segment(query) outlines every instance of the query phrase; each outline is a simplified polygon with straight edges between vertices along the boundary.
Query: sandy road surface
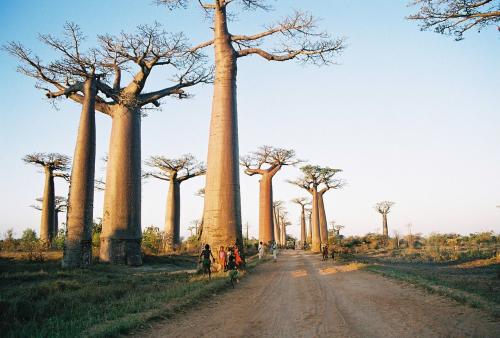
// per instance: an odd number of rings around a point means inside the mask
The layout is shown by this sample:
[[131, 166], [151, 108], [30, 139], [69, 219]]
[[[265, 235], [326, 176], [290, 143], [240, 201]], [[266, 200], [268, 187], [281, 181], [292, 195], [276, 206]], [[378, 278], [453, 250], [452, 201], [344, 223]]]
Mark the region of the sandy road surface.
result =
[[232, 290], [216, 296], [201, 308], [193, 309], [166, 322], [155, 323], [150, 330], [135, 333], [141, 337], [416, 337], [500, 337], [500, 324], [479, 311], [438, 296], [432, 295], [406, 284], [389, 280], [377, 275], [362, 271], [353, 271], [332, 261], [322, 262], [319, 256], [313, 256], [298, 251], [282, 253], [277, 263], [267, 263], [260, 266]]

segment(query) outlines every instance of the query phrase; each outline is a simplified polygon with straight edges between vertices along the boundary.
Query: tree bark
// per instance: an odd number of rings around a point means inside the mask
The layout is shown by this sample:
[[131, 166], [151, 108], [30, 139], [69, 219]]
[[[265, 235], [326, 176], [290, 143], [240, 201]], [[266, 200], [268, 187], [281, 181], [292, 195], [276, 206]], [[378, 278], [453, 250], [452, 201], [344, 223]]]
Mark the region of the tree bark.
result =
[[305, 248], [305, 244], [307, 240], [306, 235], [306, 228], [305, 211], [305, 207], [306, 206], [302, 205], [301, 216], [301, 238], [302, 248]]
[[319, 218], [318, 193], [316, 189], [311, 189], [312, 199], [312, 214], [311, 231], [312, 231], [311, 250], [313, 252], [321, 252], [321, 240], [320, 233]]
[[227, 29], [225, 7], [214, 9], [214, 23], [215, 75], [208, 151], [204, 213], [204, 223], [202, 237], [202, 242], [207, 243], [216, 248], [222, 245], [226, 246], [237, 241], [243, 250], [242, 241], [241, 208], [240, 201], [238, 133], [237, 123], [236, 80], [237, 71], [236, 53], [231, 43], [231, 37]]
[[273, 203], [272, 180], [272, 176], [268, 172], [262, 175], [260, 182], [259, 209], [259, 240], [266, 244], [274, 240], [273, 208], [272, 203]]
[[284, 222], [282, 220], [281, 225], [281, 238], [282, 246], [286, 247], [286, 226]]
[[312, 243], [312, 211], [309, 215], [309, 227], [307, 243], [311, 245]]
[[324, 205], [323, 193], [319, 192], [318, 193], [318, 207], [319, 219], [320, 233], [320, 237], [321, 243], [328, 243], [328, 233], [327, 222], [326, 213]]
[[165, 247], [166, 251], [173, 251], [179, 246], [180, 242], [180, 183], [173, 176], [170, 180], [169, 189], [167, 199], [167, 203], [165, 223], [165, 234], [166, 240]]
[[383, 220], [383, 236], [387, 238], [388, 236], [388, 229], [387, 218], [387, 214], [382, 214]]
[[57, 237], [58, 233], [59, 218], [58, 217], [59, 212], [60, 211], [56, 210], [54, 212], [54, 220], [53, 231], [54, 237]]
[[50, 246], [53, 236], [54, 219], [55, 209], [55, 201], [54, 180], [53, 171], [45, 166], [45, 182], [43, 199], [42, 206], [42, 213], [40, 231], [40, 238], [45, 246]]
[[273, 214], [274, 232], [274, 237], [277, 245], [281, 245], [281, 241], [280, 228], [279, 217], [275, 207], [273, 207]]
[[118, 105], [112, 109], [112, 126], [108, 157], [102, 233], [100, 239], [100, 261], [118, 264], [123, 263], [130, 265], [142, 265], [141, 250], [141, 133], [141, 117], [140, 108]]
[[80, 119], [78, 133], [73, 160], [68, 202], [66, 227], [67, 231], [65, 242], [63, 259], [62, 264], [63, 267], [84, 267], [91, 264], [92, 254], [92, 245], [91, 245], [93, 214], [94, 185], [95, 171], [96, 141], [95, 110], [95, 98], [97, 91], [94, 77], [85, 81], [84, 86], [84, 97]]

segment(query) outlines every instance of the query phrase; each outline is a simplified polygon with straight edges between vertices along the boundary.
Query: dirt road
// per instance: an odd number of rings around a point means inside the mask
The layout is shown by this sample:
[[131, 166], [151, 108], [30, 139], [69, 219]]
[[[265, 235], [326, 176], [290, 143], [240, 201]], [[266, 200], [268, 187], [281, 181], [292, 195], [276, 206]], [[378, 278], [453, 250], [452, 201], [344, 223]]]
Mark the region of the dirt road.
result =
[[142, 337], [500, 337], [500, 324], [479, 311], [438, 296], [429, 294], [412, 286], [390, 280], [372, 273], [356, 270], [351, 266], [343, 266], [332, 261], [322, 262], [320, 257], [298, 252], [284, 252], [275, 263], [268, 263], [261, 265], [232, 290], [217, 296], [198, 308], [165, 322], [154, 324], [151, 330], [136, 333]]

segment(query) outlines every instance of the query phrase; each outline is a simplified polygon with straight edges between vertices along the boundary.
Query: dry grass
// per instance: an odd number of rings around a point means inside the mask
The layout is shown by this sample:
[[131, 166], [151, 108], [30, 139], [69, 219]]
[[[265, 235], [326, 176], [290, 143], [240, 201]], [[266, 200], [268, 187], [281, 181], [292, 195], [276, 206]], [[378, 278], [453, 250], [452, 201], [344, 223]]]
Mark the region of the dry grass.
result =
[[[169, 317], [179, 310], [192, 305], [229, 287], [229, 281], [225, 273], [217, 274], [209, 281], [207, 277], [178, 270], [192, 270], [196, 268], [197, 256], [172, 256], [146, 257], [144, 266], [137, 268], [124, 266], [94, 265], [88, 269], [64, 270], [60, 268], [60, 253], [48, 253], [45, 262], [32, 262], [24, 260], [22, 254], [5, 253], [0, 256], [0, 332], [2, 337], [67, 337], [112, 336], [125, 333], [142, 325], [147, 321]], [[253, 267], [257, 262], [250, 261], [248, 267]]]
[[365, 255], [354, 256], [355, 259], [367, 264], [366, 269], [382, 275], [411, 283], [431, 291], [454, 299], [460, 302], [484, 309], [496, 317], [500, 317], [500, 260], [497, 256], [485, 259], [472, 259], [468, 261], [450, 261], [438, 263], [433, 262], [409, 261], [405, 259], [397, 260], [389, 251], [384, 255]]

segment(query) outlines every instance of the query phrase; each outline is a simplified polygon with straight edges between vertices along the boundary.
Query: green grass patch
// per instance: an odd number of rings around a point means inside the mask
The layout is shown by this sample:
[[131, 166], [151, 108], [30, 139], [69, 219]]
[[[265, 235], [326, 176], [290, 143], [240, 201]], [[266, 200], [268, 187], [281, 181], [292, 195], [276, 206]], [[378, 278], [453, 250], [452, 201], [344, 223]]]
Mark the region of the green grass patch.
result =
[[[62, 270], [58, 261], [49, 261], [38, 263], [26, 262], [21, 259], [4, 259], [0, 257], [0, 331], [2, 337], [96, 337], [113, 336], [125, 333], [151, 320], [168, 318], [179, 311], [230, 287], [227, 273], [213, 274], [211, 280], [201, 275], [179, 271], [181, 269], [196, 269], [197, 258], [193, 256], [162, 256], [146, 258], [144, 267], [135, 268], [124, 266], [96, 265], [84, 270]], [[252, 269], [257, 264], [257, 260], [249, 260], [248, 268]]]

